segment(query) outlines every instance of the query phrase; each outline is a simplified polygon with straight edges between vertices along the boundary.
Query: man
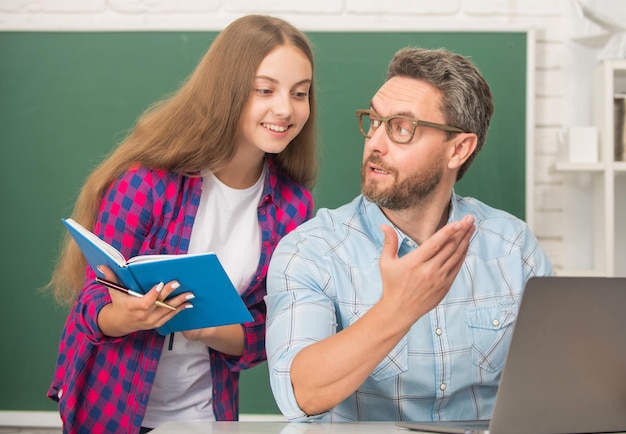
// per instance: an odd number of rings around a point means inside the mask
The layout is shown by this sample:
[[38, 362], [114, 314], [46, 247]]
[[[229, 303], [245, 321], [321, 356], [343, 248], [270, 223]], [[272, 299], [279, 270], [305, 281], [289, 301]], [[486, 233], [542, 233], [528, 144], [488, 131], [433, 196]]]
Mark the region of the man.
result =
[[475, 199], [454, 195], [454, 183], [464, 175], [485, 141], [493, 107], [490, 89], [480, 72], [466, 58], [448, 51], [407, 48], [398, 51], [387, 68], [387, 79], [371, 100], [370, 109], [357, 111], [360, 130], [365, 137], [362, 172], [362, 195], [337, 210], [320, 210], [317, 216], [282, 239], [273, 256], [268, 274], [267, 350], [272, 389], [281, 412], [291, 421], [418, 420], [490, 419], [496, 391], [524, 286], [531, 276], [552, 274], [550, 261], [525, 223], [506, 212], [489, 207]]

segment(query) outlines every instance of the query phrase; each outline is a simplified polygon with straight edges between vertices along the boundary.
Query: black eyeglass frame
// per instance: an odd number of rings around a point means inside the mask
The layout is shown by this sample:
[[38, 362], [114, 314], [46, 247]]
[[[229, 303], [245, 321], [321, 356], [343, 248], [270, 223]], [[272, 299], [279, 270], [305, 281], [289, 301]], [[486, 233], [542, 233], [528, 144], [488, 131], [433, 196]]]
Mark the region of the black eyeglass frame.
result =
[[[435, 123], [416, 119], [402, 115], [395, 115], [387, 117], [382, 116], [372, 110], [358, 109], [356, 112], [360, 133], [366, 138], [371, 138], [371, 136], [363, 129], [362, 118], [365, 114], [372, 118], [385, 124], [385, 129], [388, 137], [397, 144], [405, 144], [409, 143], [413, 140], [417, 127], [419, 126], [438, 129], [443, 131], [455, 133], [464, 133], [466, 132], [458, 128], [443, 124]], [[405, 141], [399, 141], [393, 137], [389, 120], [400, 118], [409, 121], [413, 127], [409, 138]]]

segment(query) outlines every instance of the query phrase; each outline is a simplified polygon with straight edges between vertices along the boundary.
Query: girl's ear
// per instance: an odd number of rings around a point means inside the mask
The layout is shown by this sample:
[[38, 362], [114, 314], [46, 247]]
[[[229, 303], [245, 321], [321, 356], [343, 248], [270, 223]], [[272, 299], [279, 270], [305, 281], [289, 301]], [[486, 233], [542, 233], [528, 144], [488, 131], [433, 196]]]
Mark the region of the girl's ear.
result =
[[449, 169], [458, 170], [472, 154], [475, 150], [477, 145], [477, 136], [473, 133], [460, 133], [451, 141], [451, 145], [448, 166]]

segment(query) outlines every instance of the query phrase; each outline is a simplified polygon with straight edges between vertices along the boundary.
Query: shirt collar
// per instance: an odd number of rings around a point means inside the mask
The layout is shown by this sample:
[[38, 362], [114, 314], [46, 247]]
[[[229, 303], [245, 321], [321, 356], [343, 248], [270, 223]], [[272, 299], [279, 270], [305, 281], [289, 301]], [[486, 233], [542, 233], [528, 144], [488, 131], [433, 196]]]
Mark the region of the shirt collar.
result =
[[266, 154], [265, 161], [266, 166], [265, 175], [264, 185], [262, 198], [262, 202], [265, 203], [273, 202], [275, 197], [280, 197], [280, 196], [277, 190], [278, 188], [278, 169], [274, 160], [272, 157]]
[[[384, 241], [384, 237], [383, 233], [380, 229], [381, 224], [385, 224], [394, 228], [398, 236], [398, 255], [401, 256], [418, 247], [417, 243], [411, 239], [392, 223], [382, 211], [379, 206], [369, 201], [363, 196], [361, 196], [361, 212], [368, 216], [367, 221], [369, 225], [368, 231], [381, 248]], [[460, 219], [461, 217], [458, 205], [457, 197], [452, 190], [450, 202], [450, 210], [447, 223]]]

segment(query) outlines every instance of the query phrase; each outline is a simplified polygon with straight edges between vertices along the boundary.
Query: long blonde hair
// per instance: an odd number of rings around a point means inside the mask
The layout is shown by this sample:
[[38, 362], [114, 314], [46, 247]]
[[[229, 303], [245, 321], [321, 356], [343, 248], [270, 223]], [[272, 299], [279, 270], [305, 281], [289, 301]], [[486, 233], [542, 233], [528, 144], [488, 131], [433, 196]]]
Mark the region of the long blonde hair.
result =
[[[249, 15], [238, 19], [225, 28], [216, 38], [193, 72], [176, 93], [154, 104], [143, 113], [130, 133], [119, 145], [88, 177], [77, 198], [72, 217], [88, 229], [94, 226], [100, 202], [109, 185], [134, 163], [145, 167], [163, 169], [185, 175], [208, 168], [215, 170], [234, 157], [239, 137], [239, 123], [249, 101], [256, 70], [267, 54], [280, 45], [292, 45], [300, 49], [308, 58], [313, 69], [314, 60], [310, 41], [304, 34], [286, 21], [273, 17], [257, 15]], [[317, 175], [316, 143], [316, 100], [312, 82], [309, 95], [310, 116], [299, 135], [280, 153], [273, 156], [276, 165], [294, 180], [312, 188]], [[65, 234], [60, 255], [50, 281], [46, 287], [53, 290], [56, 298], [61, 302], [72, 303], [84, 283], [86, 261], [75, 243]]]

